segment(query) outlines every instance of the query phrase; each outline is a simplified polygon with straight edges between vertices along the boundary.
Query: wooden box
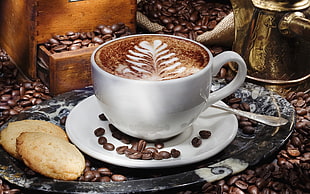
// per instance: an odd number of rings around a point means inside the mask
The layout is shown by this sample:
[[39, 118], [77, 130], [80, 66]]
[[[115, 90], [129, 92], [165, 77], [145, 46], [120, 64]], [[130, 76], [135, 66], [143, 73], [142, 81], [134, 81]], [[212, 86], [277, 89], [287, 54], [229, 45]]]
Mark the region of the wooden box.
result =
[[37, 75], [42, 81], [49, 89], [51, 94], [54, 95], [66, 92], [75, 89], [79, 89], [92, 84], [91, 77], [90, 57], [96, 46], [84, 48], [73, 51], [69, 51], [57, 53], [51, 53], [45, 46], [41, 45], [38, 49], [37, 70]]
[[[136, 0], [54, 0], [50, 1], [46, 0], [0, 0], [0, 46], [5, 49], [11, 58], [12, 62], [16, 64], [28, 77], [33, 78], [37, 77], [36, 60], [37, 56], [37, 45], [45, 42], [54, 35], [59, 34], [64, 34], [69, 31], [80, 32], [86, 32], [94, 30], [98, 24], [111, 25], [120, 22], [124, 22], [133, 32], [135, 29]], [[66, 54], [63, 56], [56, 55], [52, 57], [51, 61], [61, 60]], [[80, 58], [82, 59], [86, 58], [86, 55]], [[68, 69], [68, 72], [76, 70]], [[89, 67], [85, 67], [87, 70]]]

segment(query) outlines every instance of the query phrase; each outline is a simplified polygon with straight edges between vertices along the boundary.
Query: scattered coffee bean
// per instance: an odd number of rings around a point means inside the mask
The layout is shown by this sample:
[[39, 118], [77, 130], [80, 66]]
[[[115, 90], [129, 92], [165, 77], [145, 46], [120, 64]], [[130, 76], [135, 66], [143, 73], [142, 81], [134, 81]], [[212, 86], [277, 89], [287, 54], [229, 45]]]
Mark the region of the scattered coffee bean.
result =
[[101, 127], [98, 127], [98, 128], [94, 130], [94, 132], [95, 136], [99, 137], [105, 134], [105, 129]]
[[104, 143], [103, 146], [103, 148], [109, 151], [113, 151], [115, 148], [115, 146], [111, 143]]
[[107, 143], [107, 138], [103, 136], [102, 136], [98, 138], [98, 144], [102, 145], [106, 143]]
[[103, 113], [98, 116], [100, 120], [105, 121], [107, 121], [107, 119], [104, 113]]
[[129, 154], [125, 155], [129, 158], [132, 159], [141, 159], [142, 157], [142, 153], [137, 151], [136, 152]]
[[128, 149], [128, 146], [121, 146], [116, 148], [116, 152], [119, 154], [123, 154], [126, 152], [124, 151]]
[[202, 139], [208, 139], [211, 135], [211, 131], [207, 130], [201, 130], [200, 129], [199, 134]]
[[163, 156], [157, 152], [153, 153], [153, 156], [154, 160], [162, 160], [163, 158]]
[[171, 157], [171, 156], [170, 152], [166, 151], [161, 151], [157, 153], [162, 156], [163, 159], [167, 159]]
[[139, 140], [139, 142], [137, 144], [137, 150], [138, 152], [142, 152], [146, 147], [147, 143], [145, 140]]
[[181, 154], [179, 150], [175, 149], [171, 149], [170, 154], [171, 152], [171, 157], [176, 158], [178, 158], [180, 155]]
[[161, 149], [164, 148], [164, 143], [162, 142], [158, 142], [154, 144], [157, 149]]
[[198, 137], [194, 137], [191, 142], [191, 143], [194, 147], [198, 147], [202, 144], [202, 140]]
[[113, 174], [111, 177], [112, 180], [118, 182], [125, 181], [128, 179], [124, 176], [119, 174]]

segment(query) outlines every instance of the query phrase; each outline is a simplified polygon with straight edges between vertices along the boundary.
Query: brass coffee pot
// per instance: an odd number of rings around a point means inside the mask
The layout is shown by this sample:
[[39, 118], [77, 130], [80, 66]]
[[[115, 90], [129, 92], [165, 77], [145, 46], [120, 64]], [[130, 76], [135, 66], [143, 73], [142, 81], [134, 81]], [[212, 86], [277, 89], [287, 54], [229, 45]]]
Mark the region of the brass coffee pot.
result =
[[308, 19], [310, 15], [310, 0], [230, 0], [234, 11], [235, 39], [233, 45], [233, 50], [239, 53], [246, 61], [248, 68], [248, 78], [255, 81], [273, 85], [292, 84], [297, 84], [303, 82], [310, 83], [310, 20]]

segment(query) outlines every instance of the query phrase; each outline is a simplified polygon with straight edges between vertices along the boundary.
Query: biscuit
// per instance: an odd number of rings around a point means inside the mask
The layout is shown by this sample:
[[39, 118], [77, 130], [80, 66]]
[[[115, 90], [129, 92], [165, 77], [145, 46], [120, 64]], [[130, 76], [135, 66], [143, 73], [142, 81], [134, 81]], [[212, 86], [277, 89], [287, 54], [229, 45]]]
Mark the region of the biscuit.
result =
[[27, 166], [34, 171], [48, 177], [56, 179], [67, 180], [76, 180], [82, 173], [85, 167], [85, 161], [84, 157], [80, 151], [72, 144], [67, 141], [55, 136], [40, 132], [24, 132], [16, 139], [16, 149], [22, 160], [25, 164]]
[[64, 130], [58, 126], [54, 124], [47, 121], [39, 120], [22, 120], [20, 121], [10, 122], [7, 127], [0, 132], [0, 143], [2, 146], [4, 150], [5, 150], [11, 155], [16, 158], [20, 159], [16, 151], [16, 138], [23, 132], [42, 132], [57, 136], [64, 139], [65, 140], [69, 141], [67, 136]]

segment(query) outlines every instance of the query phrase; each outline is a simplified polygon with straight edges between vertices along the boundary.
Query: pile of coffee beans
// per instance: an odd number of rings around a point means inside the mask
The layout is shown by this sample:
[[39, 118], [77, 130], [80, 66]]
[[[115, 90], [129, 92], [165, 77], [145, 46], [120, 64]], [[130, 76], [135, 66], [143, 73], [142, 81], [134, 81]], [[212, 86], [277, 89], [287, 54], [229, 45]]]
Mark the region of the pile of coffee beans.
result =
[[207, 31], [213, 30], [218, 23], [233, 10], [229, 3], [221, 1], [225, 3], [212, 2], [203, 0], [154, 0], [146, 1], [148, 0], [143, 0], [139, 2], [137, 9], [143, 14], [152, 22], [157, 23], [165, 27], [157, 33], [171, 34], [188, 38], [196, 40], [197, 36]]
[[78, 181], [93, 182], [109, 182], [113, 181], [118, 182], [125, 181], [128, 179], [124, 175], [118, 174], [113, 173], [109, 168], [105, 167], [95, 167], [91, 164], [90, 160], [86, 160], [86, 166], [83, 172], [83, 175], [79, 177]]
[[[242, 132], [246, 134], [250, 135], [254, 134], [255, 130], [255, 128], [257, 125], [258, 124], [257, 121], [252, 120], [248, 118], [237, 115], [236, 116], [238, 120], [238, 125], [241, 130], [242, 128]], [[250, 112], [250, 107], [248, 103], [244, 102], [243, 103], [241, 98], [236, 98], [233, 94], [228, 97], [229, 98], [224, 99], [224, 103], [225, 102], [231, 107], [235, 109], [237, 109]]]
[[[238, 174], [230, 176], [214, 183], [205, 183], [201, 188], [190, 190], [181, 191], [177, 194], [212, 193], [234, 193], [243, 194], [247, 193], [252, 194], [259, 194], [257, 193], [268, 194], [284, 193], [291, 194], [309, 194], [310, 188], [310, 95], [309, 91], [304, 92], [291, 92], [287, 94], [286, 99], [295, 107], [296, 113], [296, 124], [293, 132], [285, 146], [280, 150], [273, 161], [261, 164]], [[243, 102], [238, 102], [239, 106]]]
[[132, 34], [128, 26], [123, 23], [118, 23], [111, 25], [98, 25], [95, 30], [88, 32], [76, 32], [70, 31], [63, 35], [55, 35], [51, 38], [44, 44], [47, 49], [52, 53], [57, 53], [67, 51], [71, 51], [86, 47], [97, 46], [103, 43], [116, 38]]
[[21, 111], [26, 109], [32, 106], [40, 103], [43, 101], [51, 98], [48, 88], [44, 85], [39, 80], [33, 81], [24, 80], [20, 82], [17, 82], [18, 70], [10, 61], [5, 51], [0, 50], [0, 107], [0, 126], [12, 116], [19, 114]]
[[[153, 160], [151, 159], [158, 160], [173, 158], [177, 158], [182, 154], [179, 150], [172, 148], [170, 152], [163, 150], [159, 150], [165, 147], [163, 142], [155, 142], [153, 147], [147, 147], [148, 142], [142, 139], [135, 138], [128, 135], [120, 131], [113, 125], [109, 123], [109, 129], [113, 135], [111, 136], [125, 144], [116, 148], [113, 144], [108, 142], [108, 140], [105, 135], [106, 130], [100, 126], [94, 130], [94, 134], [98, 139], [98, 144], [102, 145], [104, 150], [112, 151], [116, 150], [117, 154], [124, 155], [130, 159]], [[108, 121], [103, 113], [98, 116], [101, 121]]]

